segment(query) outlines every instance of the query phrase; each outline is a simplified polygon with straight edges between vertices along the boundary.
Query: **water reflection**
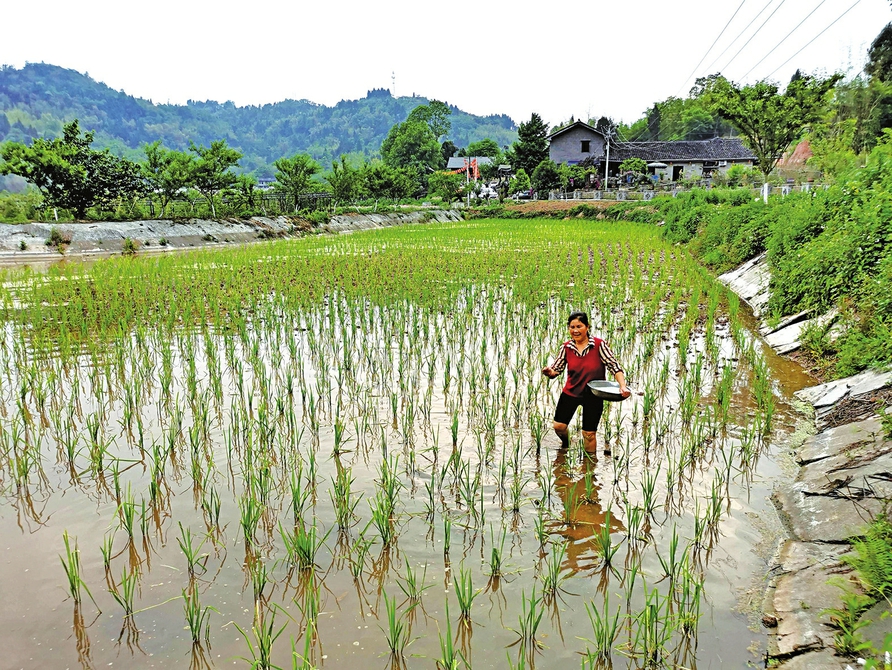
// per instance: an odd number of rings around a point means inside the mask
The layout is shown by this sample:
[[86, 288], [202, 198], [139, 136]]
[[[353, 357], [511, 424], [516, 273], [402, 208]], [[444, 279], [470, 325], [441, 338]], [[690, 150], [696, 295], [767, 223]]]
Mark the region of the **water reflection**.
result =
[[563, 505], [565, 517], [553, 534], [564, 538], [566, 551], [563, 568], [572, 574], [601, 568], [604, 564], [601, 557], [602, 549], [599, 536], [606, 523], [611, 533], [626, 531], [624, 525], [610, 510], [602, 510], [600, 499], [601, 480], [596, 471], [598, 461], [583, 454], [577, 456], [572, 448], [557, 449], [552, 468], [556, 489]]

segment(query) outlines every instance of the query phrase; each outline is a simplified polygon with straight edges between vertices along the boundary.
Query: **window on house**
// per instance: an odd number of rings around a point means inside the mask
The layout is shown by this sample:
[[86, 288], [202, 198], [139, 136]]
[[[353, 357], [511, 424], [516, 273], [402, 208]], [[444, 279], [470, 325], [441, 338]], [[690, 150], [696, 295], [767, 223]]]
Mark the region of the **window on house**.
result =
[[584, 153], [590, 153], [590, 140], [582, 140], [581, 143], [581, 152]]

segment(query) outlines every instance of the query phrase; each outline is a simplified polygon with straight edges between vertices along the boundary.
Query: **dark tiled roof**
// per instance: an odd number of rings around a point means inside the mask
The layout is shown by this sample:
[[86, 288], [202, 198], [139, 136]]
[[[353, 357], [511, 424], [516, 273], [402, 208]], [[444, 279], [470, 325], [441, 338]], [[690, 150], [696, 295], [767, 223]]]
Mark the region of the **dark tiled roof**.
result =
[[547, 139], [551, 139], [572, 129], [579, 128], [583, 128], [603, 137], [604, 137], [603, 133], [590, 125], [581, 121], [577, 121], [548, 135]]
[[621, 142], [610, 145], [610, 161], [620, 161], [630, 158], [640, 158], [647, 161], [736, 160], [756, 160], [755, 155], [742, 142], [739, 138], [715, 138], [708, 140], [660, 142]]

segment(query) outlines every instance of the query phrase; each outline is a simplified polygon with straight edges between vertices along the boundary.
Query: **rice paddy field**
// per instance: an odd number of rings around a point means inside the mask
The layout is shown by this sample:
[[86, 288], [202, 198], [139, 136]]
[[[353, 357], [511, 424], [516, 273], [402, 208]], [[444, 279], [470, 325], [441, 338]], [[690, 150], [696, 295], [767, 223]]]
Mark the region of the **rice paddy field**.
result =
[[[785, 479], [776, 456], [796, 420], [786, 399], [807, 380], [762, 348], [737, 300], [679, 247], [667, 246], [652, 226], [588, 221], [477, 221], [446, 225], [430, 224], [184, 254], [8, 271], [3, 275], [0, 353], [0, 637], [4, 667], [503, 668], [707, 668], [759, 666], [764, 637], [747, 614], [747, 592], [762, 587], [772, 543], [770, 489]], [[576, 421], [569, 449], [561, 451], [550, 420], [562, 383], [539, 374], [566, 338], [566, 317], [576, 308], [590, 312], [594, 332], [609, 341], [636, 394], [607, 408], [598, 432], [598, 459], [586, 457]]]

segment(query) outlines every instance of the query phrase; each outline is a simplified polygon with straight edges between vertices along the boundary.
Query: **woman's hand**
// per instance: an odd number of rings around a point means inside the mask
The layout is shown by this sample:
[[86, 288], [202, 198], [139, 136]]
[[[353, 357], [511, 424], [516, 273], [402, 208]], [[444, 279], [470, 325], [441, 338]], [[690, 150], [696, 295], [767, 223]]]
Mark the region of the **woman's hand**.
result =
[[554, 369], [549, 366], [547, 366], [542, 369], [542, 374], [550, 379], [552, 379], [558, 376], [558, 373]]
[[615, 375], [616, 380], [619, 384], [620, 388], [620, 393], [624, 399], [630, 397], [632, 393], [628, 388], [626, 382], [624, 373], [622, 371], [618, 371]]

